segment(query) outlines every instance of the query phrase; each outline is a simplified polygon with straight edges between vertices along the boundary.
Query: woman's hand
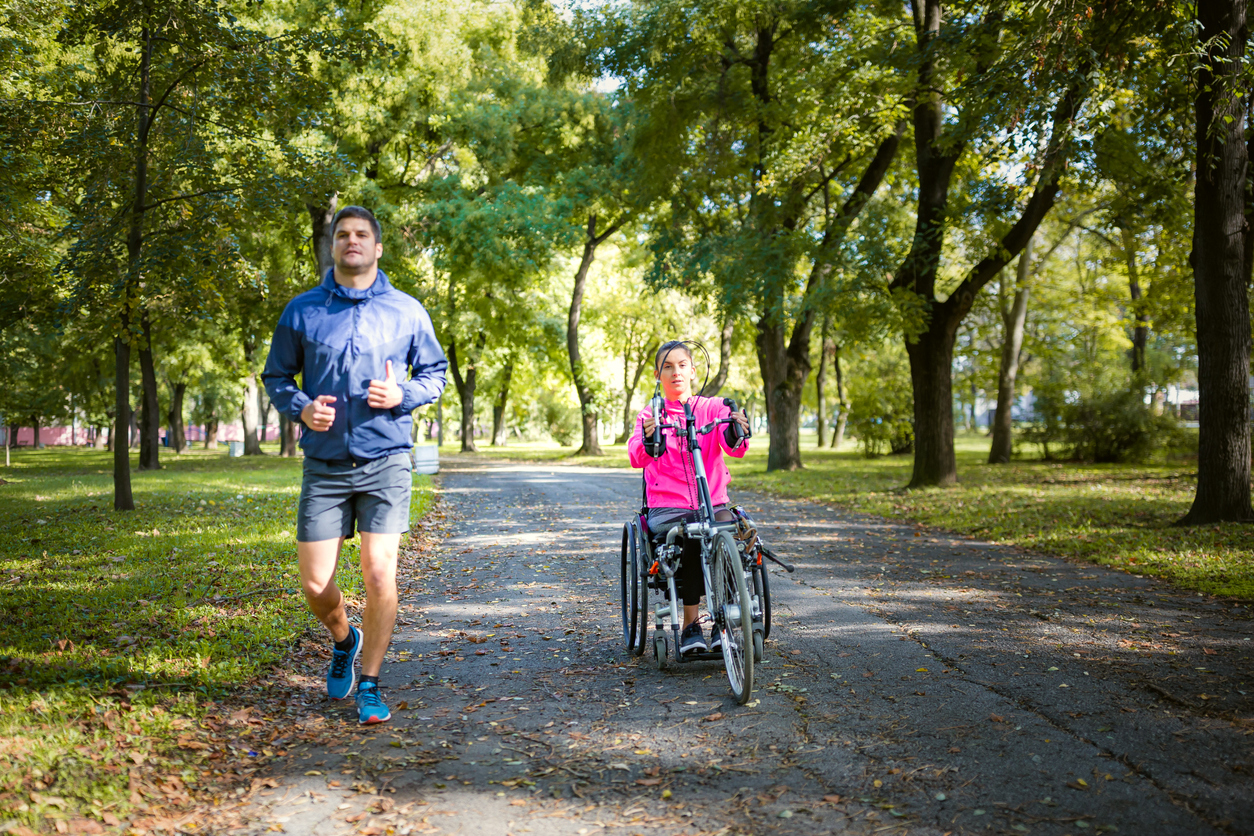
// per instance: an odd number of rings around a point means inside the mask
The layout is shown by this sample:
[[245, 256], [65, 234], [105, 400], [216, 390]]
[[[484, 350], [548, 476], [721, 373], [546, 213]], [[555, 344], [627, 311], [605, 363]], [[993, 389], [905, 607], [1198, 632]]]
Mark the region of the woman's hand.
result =
[[656, 423], [652, 415], [649, 415], [644, 418], [642, 428], [644, 437], [646, 438], [652, 434]]
[[748, 433], [750, 429], [746, 412], [742, 410], [741, 412], [734, 412], [730, 413], [730, 417], [740, 426], [743, 432]]

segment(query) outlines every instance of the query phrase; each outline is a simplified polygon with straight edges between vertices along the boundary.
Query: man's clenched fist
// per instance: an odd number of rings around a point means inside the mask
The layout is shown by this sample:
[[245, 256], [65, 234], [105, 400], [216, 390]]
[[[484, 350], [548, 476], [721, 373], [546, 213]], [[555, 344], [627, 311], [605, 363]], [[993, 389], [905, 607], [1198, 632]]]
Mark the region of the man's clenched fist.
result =
[[328, 405], [336, 401], [336, 396], [319, 395], [301, 411], [301, 420], [312, 430], [318, 432], [324, 432], [330, 429], [335, 419], [335, 409]]

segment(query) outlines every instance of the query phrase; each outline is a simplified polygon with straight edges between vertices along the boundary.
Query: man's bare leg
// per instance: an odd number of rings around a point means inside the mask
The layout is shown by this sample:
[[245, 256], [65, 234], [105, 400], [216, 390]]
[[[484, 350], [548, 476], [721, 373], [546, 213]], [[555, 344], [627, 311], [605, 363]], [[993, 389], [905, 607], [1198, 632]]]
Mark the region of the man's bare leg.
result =
[[303, 591], [311, 611], [330, 632], [334, 641], [342, 641], [349, 636], [349, 624], [343, 596], [334, 579], [340, 551], [344, 538], [297, 543], [298, 561]]
[[363, 641], [361, 671], [363, 676], [378, 676], [387, 649], [390, 643], [396, 619], [398, 599], [396, 581], [396, 573], [400, 534], [360, 532], [361, 542], [361, 568], [366, 590], [366, 606], [363, 618]]

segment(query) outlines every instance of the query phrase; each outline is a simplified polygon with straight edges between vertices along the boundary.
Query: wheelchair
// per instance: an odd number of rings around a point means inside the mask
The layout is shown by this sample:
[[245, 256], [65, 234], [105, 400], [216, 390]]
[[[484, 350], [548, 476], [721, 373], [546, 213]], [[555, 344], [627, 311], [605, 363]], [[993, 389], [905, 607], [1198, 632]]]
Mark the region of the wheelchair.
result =
[[[649, 618], [653, 618], [654, 630], [651, 640], [655, 662], [660, 670], [672, 662], [677, 664], [706, 660], [723, 660], [733, 695], [742, 706], [751, 699], [755, 663], [762, 661], [771, 630], [771, 600], [767, 561], [775, 562], [791, 573], [795, 568], [779, 559], [763, 542], [754, 523], [739, 506], [732, 507], [733, 520], [716, 522], [700, 452], [693, 456], [701, 503], [696, 521], [675, 526], [663, 539], [648, 531], [646, 506], [623, 525], [620, 558], [620, 589], [624, 643], [633, 656], [643, 655], [649, 644]], [[701, 544], [701, 557], [706, 590], [705, 607], [722, 643], [721, 652], [680, 654], [681, 604], [678, 599], [675, 579], [683, 549], [682, 538], [696, 538]], [[698, 451], [697, 436], [710, 432], [728, 418], [696, 429], [690, 415], [686, 428], [662, 425], [685, 432], [692, 450]]]

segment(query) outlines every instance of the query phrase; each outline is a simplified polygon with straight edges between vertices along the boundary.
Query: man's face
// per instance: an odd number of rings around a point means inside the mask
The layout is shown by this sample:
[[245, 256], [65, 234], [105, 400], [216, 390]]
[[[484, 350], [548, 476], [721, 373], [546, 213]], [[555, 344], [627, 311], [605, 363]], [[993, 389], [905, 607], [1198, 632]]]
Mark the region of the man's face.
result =
[[347, 217], [340, 220], [334, 231], [332, 258], [337, 268], [353, 273], [362, 273], [377, 269], [377, 262], [382, 253], [382, 243], [375, 240], [372, 228], [369, 222], [363, 218]]

